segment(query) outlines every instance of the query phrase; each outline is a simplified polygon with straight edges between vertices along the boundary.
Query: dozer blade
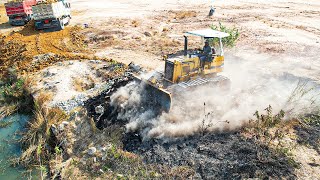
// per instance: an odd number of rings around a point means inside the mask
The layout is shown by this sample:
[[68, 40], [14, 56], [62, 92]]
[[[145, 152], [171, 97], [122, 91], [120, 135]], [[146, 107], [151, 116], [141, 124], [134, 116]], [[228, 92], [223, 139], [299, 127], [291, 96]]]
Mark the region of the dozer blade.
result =
[[138, 77], [134, 76], [134, 80], [140, 84], [143, 89], [142, 95], [143, 99], [143, 104], [149, 108], [153, 109], [156, 114], [160, 114], [163, 112], [169, 112], [171, 107], [171, 93], [152, 84], [146, 80], [144, 80]]

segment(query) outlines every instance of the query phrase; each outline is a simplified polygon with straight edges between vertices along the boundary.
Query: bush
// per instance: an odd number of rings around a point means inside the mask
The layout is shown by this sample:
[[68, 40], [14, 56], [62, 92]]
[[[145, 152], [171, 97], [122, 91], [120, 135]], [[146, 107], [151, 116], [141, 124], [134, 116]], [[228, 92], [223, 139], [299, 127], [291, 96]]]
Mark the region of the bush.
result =
[[273, 127], [283, 121], [284, 115], [285, 117], [285, 112], [282, 110], [278, 113], [274, 115], [272, 107], [270, 105], [265, 109], [266, 113], [267, 114], [259, 114], [259, 113], [257, 110], [254, 115], [257, 119], [257, 122], [258, 126], [262, 127], [269, 128]]
[[[221, 24], [221, 22], [220, 21], [218, 26], [214, 25], [211, 25], [211, 29], [223, 32], [230, 34], [231, 35], [227, 37], [222, 39], [222, 41], [223, 45], [227, 47], [231, 47], [235, 46], [236, 42], [238, 39], [240, 34], [238, 29], [234, 28], [228, 28], [225, 26]], [[214, 46], [215, 46], [219, 44], [219, 40], [220, 39], [216, 38], [212, 40], [211, 44]]]
[[0, 86], [0, 117], [4, 117], [17, 112], [25, 114], [29, 114], [32, 113], [33, 107], [33, 98], [30, 93], [28, 89], [28, 84], [23, 78], [19, 78], [15, 75], [14, 71], [9, 77], [3, 80], [3, 84], [1, 85]]

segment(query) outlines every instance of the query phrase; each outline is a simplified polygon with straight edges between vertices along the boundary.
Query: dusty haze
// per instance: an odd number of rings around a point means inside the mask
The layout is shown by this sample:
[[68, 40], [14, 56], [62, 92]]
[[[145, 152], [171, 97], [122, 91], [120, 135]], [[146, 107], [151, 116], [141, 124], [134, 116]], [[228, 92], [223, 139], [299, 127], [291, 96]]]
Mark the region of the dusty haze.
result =
[[[294, 76], [287, 72], [287, 68], [282, 67], [279, 63], [270, 63], [270, 59], [257, 55], [252, 55], [251, 61], [246, 61], [238, 57], [226, 55], [226, 66], [223, 75], [227, 77], [231, 80], [231, 89], [228, 91], [217, 90], [217, 88], [205, 86], [192, 91], [186, 92], [179, 97], [173, 97], [172, 108], [169, 114], [165, 113], [156, 118], [153, 118], [153, 112], [149, 110], [141, 109], [139, 104], [142, 97], [140, 97], [141, 89], [140, 85], [132, 83], [122, 88], [111, 97], [113, 104], [120, 104], [121, 108], [129, 110], [119, 114], [119, 119], [128, 119], [129, 121], [126, 127], [128, 131], [139, 131], [146, 138], [176, 137], [183, 136], [192, 135], [200, 131], [206, 114], [211, 113], [205, 120], [205, 125], [212, 125], [209, 131], [221, 131], [233, 129], [240, 127], [251, 119], [254, 119], [253, 115], [257, 110], [261, 113], [270, 105], [272, 106], [274, 115], [283, 109], [286, 113], [286, 120], [298, 115], [311, 112], [315, 106], [319, 106], [319, 87], [313, 80]], [[289, 63], [286, 67], [292, 67], [295, 63]]]

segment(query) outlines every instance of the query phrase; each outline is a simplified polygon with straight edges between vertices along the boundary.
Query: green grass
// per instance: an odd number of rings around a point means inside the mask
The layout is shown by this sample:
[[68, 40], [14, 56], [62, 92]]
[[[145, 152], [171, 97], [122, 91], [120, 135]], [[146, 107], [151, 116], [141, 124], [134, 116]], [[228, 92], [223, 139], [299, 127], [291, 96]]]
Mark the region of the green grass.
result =
[[11, 73], [6, 79], [2, 79], [3, 84], [0, 87], [0, 118], [2, 118], [6, 116], [8, 116], [14, 113], [31, 114], [33, 110], [33, 98], [30, 93], [28, 89], [28, 83], [25, 79], [21, 78], [18, 78], [15, 73], [16, 72], [11, 72]]

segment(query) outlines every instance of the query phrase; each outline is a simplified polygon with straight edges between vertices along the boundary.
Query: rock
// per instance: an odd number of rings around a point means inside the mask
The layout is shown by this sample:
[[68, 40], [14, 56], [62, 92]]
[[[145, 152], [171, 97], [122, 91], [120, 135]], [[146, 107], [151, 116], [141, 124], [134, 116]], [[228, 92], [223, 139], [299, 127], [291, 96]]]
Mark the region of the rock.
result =
[[104, 112], [104, 107], [100, 105], [95, 107], [95, 112], [98, 114], [103, 114]]
[[105, 161], [107, 158], [107, 154], [102, 157], [102, 161]]
[[200, 152], [204, 151], [206, 147], [204, 145], [200, 145], [198, 148], [198, 152]]
[[120, 178], [124, 177], [125, 176], [121, 174], [117, 174], [117, 177]]
[[97, 151], [98, 150], [94, 147], [92, 147], [88, 149], [88, 154], [90, 155], [94, 155]]
[[50, 128], [52, 132], [56, 137], [58, 133], [58, 129], [57, 128], [54, 124], [50, 126], [52, 127]]
[[102, 149], [101, 147], [101, 151], [105, 152], [109, 149], [107, 147], [103, 147]]
[[144, 32], [144, 35], [148, 37], [151, 37], [153, 35], [149, 32]]
[[88, 96], [84, 94], [80, 94], [76, 96], [75, 95], [74, 99], [71, 99], [66, 101], [58, 102], [53, 105], [54, 107], [58, 107], [65, 111], [65, 112], [70, 113], [73, 109], [77, 107], [85, 105], [84, 104], [84, 100], [85, 102], [88, 98]]
[[62, 130], [63, 132], [65, 128], [63, 124], [60, 124], [58, 127], [58, 129], [61, 133]]
[[58, 127], [58, 129], [60, 132], [65, 130], [65, 129], [69, 124], [69, 122], [65, 121], [63, 121]]
[[[97, 151], [102, 151], [103, 147], [99, 145], [97, 148]], [[104, 134], [103, 133], [103, 135], [104, 135]]]
[[128, 65], [130, 69], [136, 72], [138, 72], [142, 70], [142, 68], [138, 65], [137, 65], [132, 62]]
[[105, 146], [107, 149], [108, 150], [112, 148], [112, 144], [108, 144]]
[[61, 124], [65, 125], [63, 126], [68, 126], [69, 124], [69, 122], [65, 121], [64, 120]]
[[51, 77], [57, 74], [57, 72], [58, 74], [57, 69], [48, 69], [50, 70], [46, 70], [43, 74], [44, 77]]
[[89, 63], [94, 64], [96, 63], [96, 60], [90, 60]]
[[47, 81], [44, 85], [44, 89], [47, 90], [51, 90], [55, 88], [57, 86], [47, 83]]

